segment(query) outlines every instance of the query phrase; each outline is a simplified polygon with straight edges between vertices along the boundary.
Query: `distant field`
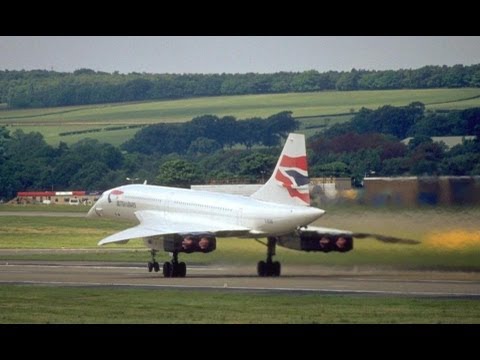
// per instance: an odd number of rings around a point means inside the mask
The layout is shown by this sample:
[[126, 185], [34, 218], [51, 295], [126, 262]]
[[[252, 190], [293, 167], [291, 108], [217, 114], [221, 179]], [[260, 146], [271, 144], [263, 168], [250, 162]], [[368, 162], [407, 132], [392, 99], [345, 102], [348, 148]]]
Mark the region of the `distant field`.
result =
[[[35, 130], [46, 134], [47, 141], [51, 144], [56, 144], [60, 141], [71, 143], [85, 137], [97, 138], [103, 141], [119, 144], [130, 138], [139, 129], [130, 129], [59, 137], [59, 133], [67, 131], [98, 128], [104, 128], [109, 126], [153, 123], [182, 122], [204, 114], [213, 114], [221, 116], [232, 115], [238, 118], [245, 118], [257, 116], [265, 117], [284, 110], [291, 110], [296, 117], [309, 116], [321, 116], [346, 113], [357, 111], [362, 107], [375, 108], [388, 104], [398, 106], [407, 104], [413, 101], [420, 101], [426, 104], [429, 109], [460, 109], [469, 107], [480, 106], [480, 88], [463, 88], [461, 89], [442, 89], [408, 90], [326, 92], [210, 97], [165, 101], [110, 104], [19, 110], [7, 110], [0, 108], [0, 125], [10, 125], [10, 130], [20, 128], [30, 131]], [[319, 125], [323, 122], [324, 118], [319, 118]], [[306, 129], [307, 134], [312, 133], [311, 129]]]
[[300, 125], [299, 132], [304, 134], [307, 138], [315, 134], [315, 133], [323, 131], [332, 125], [348, 121], [355, 115], [351, 114], [347, 115], [323, 116], [319, 116], [297, 119], [300, 121]]
[[[442, 142], [449, 148], [451, 148], [456, 145], [461, 145], [464, 140], [474, 140], [476, 136], [440, 136], [432, 136], [431, 138], [433, 142]], [[410, 137], [409, 137], [401, 141], [405, 144], [408, 145], [411, 140], [414, 138]]]
[[[13, 126], [8, 128], [11, 130], [18, 128], [26, 132], [39, 132], [43, 134], [46, 142], [52, 145], [56, 145], [61, 141], [62, 141], [68, 144], [72, 144], [77, 142], [82, 139], [87, 138], [95, 139], [99, 141], [109, 143], [116, 146], [120, 145], [124, 142], [133, 137], [135, 133], [140, 129], [138, 128], [117, 130], [113, 131], [103, 131], [103, 126], [60, 125], [60, 127], [53, 125], [45, 125], [43, 126]], [[69, 131], [85, 130], [86, 129], [101, 129], [102, 131], [98, 132], [79, 134], [64, 136], [59, 136], [59, 133]]]

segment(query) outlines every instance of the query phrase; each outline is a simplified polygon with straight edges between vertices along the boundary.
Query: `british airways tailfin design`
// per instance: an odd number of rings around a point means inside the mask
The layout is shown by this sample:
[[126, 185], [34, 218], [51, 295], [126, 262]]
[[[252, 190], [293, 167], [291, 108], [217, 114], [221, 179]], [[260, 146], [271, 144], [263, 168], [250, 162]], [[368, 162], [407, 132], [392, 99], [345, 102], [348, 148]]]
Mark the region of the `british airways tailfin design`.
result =
[[290, 134], [287, 139], [284, 147], [271, 178], [267, 181], [265, 185], [255, 192], [251, 197], [258, 200], [288, 205], [310, 206], [308, 167], [306, 155], [305, 138], [303, 134]]

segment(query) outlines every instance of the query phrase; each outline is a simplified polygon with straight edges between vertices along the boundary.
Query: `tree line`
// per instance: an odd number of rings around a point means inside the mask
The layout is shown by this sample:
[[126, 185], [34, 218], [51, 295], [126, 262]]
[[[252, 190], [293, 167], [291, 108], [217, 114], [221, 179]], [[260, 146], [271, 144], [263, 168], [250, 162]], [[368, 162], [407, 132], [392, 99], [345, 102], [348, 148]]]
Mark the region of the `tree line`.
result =
[[450, 66], [426, 66], [416, 69], [405, 69], [380, 71], [356, 69], [349, 71], [337, 71], [319, 72], [315, 70], [300, 72], [282, 72], [267, 74], [252, 73], [240, 74], [166, 74], [132, 73], [126, 74], [101, 72], [88, 69], [79, 69], [72, 73], [41, 70], [6, 70], [0, 71], [0, 103], [5, 103], [11, 108], [46, 107], [132, 101], [189, 98], [187, 97], [303, 92], [331, 90], [370, 90], [436, 88], [480, 87], [480, 63], [469, 66], [458, 65]]
[[420, 102], [412, 102], [410, 105], [397, 107], [389, 105], [382, 106], [375, 110], [362, 107], [358, 113], [354, 115], [350, 121], [333, 125], [322, 133], [324, 137], [332, 137], [348, 133], [368, 134], [369, 133], [379, 133], [391, 135], [401, 140], [407, 137], [426, 136], [453, 136], [476, 135], [480, 134], [480, 108], [472, 108], [456, 111], [447, 111], [443, 110], [431, 111], [425, 110], [425, 105]]
[[280, 140], [298, 128], [299, 124], [292, 116], [292, 112], [284, 111], [273, 115], [265, 119], [258, 117], [238, 121], [234, 116], [218, 117], [214, 115], [205, 115], [195, 118], [188, 122], [169, 124], [157, 124], [144, 127], [136, 133], [134, 137], [120, 147], [129, 152], [137, 152], [145, 154], [151, 154], [155, 153], [166, 154], [174, 153], [181, 154], [209, 154], [225, 147], [231, 147], [238, 144], [243, 145], [249, 149], [254, 145], [275, 146], [280, 145]]
[[[384, 106], [374, 110], [362, 108], [349, 122], [335, 125], [325, 131], [310, 138], [308, 144], [311, 156], [309, 160], [312, 165], [312, 176], [349, 176], [359, 181], [364, 177], [373, 173], [377, 176], [423, 175], [480, 175], [480, 108], [473, 108], [460, 111], [441, 112], [437, 111], [426, 111], [423, 103], [416, 102], [404, 107]], [[449, 149], [445, 144], [432, 141], [431, 136], [464, 136], [473, 134], [477, 139], [466, 141]], [[408, 136], [412, 138], [407, 145], [400, 141]]]

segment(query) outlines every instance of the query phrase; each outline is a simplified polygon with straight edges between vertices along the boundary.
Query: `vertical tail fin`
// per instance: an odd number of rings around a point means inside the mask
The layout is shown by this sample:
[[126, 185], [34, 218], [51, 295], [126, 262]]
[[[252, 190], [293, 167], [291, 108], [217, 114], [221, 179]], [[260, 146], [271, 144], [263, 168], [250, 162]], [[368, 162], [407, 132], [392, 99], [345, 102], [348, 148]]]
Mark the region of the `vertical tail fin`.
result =
[[254, 199], [289, 205], [310, 206], [308, 169], [306, 155], [305, 139], [304, 135], [291, 133], [288, 137], [274, 171], [270, 179], [261, 188], [250, 196]]

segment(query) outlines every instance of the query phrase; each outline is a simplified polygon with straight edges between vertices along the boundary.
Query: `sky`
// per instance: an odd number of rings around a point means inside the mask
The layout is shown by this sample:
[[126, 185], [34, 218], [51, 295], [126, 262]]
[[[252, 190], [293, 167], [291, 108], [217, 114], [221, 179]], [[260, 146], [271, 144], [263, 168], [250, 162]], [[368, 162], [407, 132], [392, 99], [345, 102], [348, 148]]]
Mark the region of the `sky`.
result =
[[480, 63], [480, 37], [369, 37], [329, 36], [325, 37], [283, 36], [274, 37], [268, 36], [221, 37], [216, 36], [182, 37], [138, 37], [116, 36], [66, 37], [28, 36], [24, 37], [2, 36], [0, 40], [0, 70], [42, 69], [69, 72], [82, 68], [87, 68], [99, 71], [127, 73], [133, 72], [160, 73], [269, 73], [281, 71], [303, 71], [312, 69], [322, 72], [333, 70], [341, 71], [355, 69], [377, 70], [417, 68], [427, 65], [451, 65], [459, 64], [468, 65]]

